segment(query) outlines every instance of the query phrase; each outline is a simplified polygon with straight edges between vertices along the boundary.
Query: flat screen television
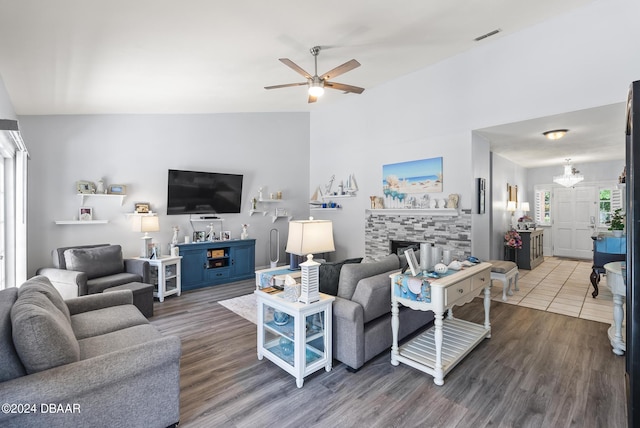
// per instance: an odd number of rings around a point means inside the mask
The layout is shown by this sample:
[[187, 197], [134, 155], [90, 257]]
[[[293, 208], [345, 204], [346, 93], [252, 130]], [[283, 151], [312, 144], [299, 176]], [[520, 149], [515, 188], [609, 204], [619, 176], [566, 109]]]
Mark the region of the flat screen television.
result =
[[190, 171], [169, 169], [168, 174], [168, 188], [167, 215], [192, 214], [216, 214], [241, 213], [243, 175], [209, 172]]

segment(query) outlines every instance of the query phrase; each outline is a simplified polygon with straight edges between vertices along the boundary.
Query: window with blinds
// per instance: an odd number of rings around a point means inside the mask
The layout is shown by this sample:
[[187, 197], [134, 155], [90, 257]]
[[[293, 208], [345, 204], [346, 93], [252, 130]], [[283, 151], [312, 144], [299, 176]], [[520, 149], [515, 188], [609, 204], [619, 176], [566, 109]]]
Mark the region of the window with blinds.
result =
[[602, 187], [599, 189], [598, 212], [598, 227], [606, 228], [610, 225], [612, 213], [617, 209], [621, 209], [624, 210], [624, 190], [622, 189], [607, 187]]
[[536, 224], [541, 225], [551, 225], [551, 212], [550, 208], [551, 204], [551, 189], [535, 189], [535, 198], [534, 217]]

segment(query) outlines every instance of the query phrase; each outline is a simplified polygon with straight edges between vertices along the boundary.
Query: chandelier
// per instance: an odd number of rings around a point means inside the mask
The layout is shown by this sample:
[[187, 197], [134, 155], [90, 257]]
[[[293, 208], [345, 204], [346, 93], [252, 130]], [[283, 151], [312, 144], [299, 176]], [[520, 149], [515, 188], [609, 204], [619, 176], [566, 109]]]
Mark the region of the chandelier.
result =
[[565, 187], [571, 187], [584, 180], [584, 176], [577, 170], [573, 168], [570, 162], [571, 159], [566, 159], [566, 163], [564, 166], [564, 171], [563, 175], [554, 176], [553, 179], [554, 182], [561, 185]]

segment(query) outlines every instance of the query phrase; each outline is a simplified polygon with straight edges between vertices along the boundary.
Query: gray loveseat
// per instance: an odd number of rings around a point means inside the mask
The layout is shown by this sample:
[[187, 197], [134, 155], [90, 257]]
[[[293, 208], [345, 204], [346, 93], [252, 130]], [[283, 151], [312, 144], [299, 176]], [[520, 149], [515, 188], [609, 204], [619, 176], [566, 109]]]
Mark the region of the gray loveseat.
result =
[[[389, 350], [392, 344], [391, 317], [391, 281], [389, 275], [394, 271], [400, 271], [406, 259], [393, 254], [378, 261], [353, 264], [344, 264], [340, 270], [337, 295], [333, 305], [333, 357], [347, 365], [353, 371], [358, 370], [365, 363], [385, 350]], [[401, 307], [399, 315], [400, 323], [399, 340], [429, 324], [435, 318], [432, 311], [421, 312]]]
[[10, 404], [0, 414], [0, 427], [165, 427], [175, 425], [179, 420], [179, 368], [181, 345], [179, 337], [161, 335], [132, 304], [132, 292], [128, 290], [79, 297], [64, 301], [46, 277], [38, 276], [27, 281], [19, 288], [0, 289], [0, 402]]
[[107, 288], [118, 286], [132, 282], [149, 283], [149, 261], [138, 259], [124, 259], [120, 245], [99, 244], [93, 245], [58, 248], [52, 251], [52, 257], [53, 267], [43, 268], [38, 269], [37, 274], [47, 276], [64, 298], [68, 298], [103, 292]]

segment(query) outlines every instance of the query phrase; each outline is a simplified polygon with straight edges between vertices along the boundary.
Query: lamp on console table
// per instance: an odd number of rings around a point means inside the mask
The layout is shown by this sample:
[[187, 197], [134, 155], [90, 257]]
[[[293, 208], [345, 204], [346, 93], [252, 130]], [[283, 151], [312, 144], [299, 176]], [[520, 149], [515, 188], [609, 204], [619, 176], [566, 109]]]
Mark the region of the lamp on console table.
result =
[[299, 301], [307, 304], [320, 300], [319, 291], [319, 263], [313, 260], [313, 253], [321, 253], [335, 251], [333, 237], [332, 222], [329, 220], [314, 220], [311, 216], [309, 220], [295, 221], [289, 221], [289, 231], [286, 252], [298, 255], [307, 255], [307, 261], [300, 264], [301, 272], [301, 292]]
[[149, 258], [153, 255], [149, 253], [152, 241], [152, 237], [147, 232], [156, 232], [160, 230], [159, 225], [159, 218], [155, 215], [141, 215], [139, 216], [135, 216], [133, 222], [133, 232], [145, 232], [142, 238], [142, 245], [140, 257], [145, 258]]

